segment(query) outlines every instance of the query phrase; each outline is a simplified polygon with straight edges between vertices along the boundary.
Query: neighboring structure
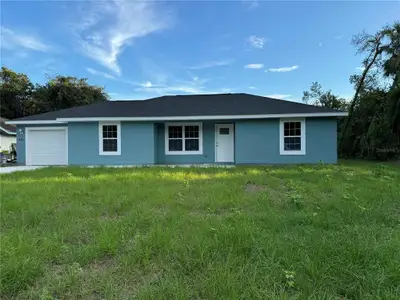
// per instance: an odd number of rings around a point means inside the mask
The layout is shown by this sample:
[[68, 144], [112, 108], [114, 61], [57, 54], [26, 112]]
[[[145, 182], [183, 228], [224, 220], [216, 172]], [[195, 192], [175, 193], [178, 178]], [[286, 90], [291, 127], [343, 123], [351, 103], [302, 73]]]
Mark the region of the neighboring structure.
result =
[[6, 151], [10, 153], [11, 145], [16, 143], [16, 126], [11, 124], [6, 124], [7, 119], [1, 118], [0, 119], [0, 152]]
[[140, 101], [109, 101], [21, 118], [8, 122], [17, 125], [18, 140], [17, 144], [18, 162], [28, 165], [127, 165], [228, 163], [241, 164], [281, 164], [304, 163], [337, 163], [337, 117], [346, 116], [345, 112], [293, 102], [246, 94], [215, 94], [213, 95], [192, 95], [166, 96]]

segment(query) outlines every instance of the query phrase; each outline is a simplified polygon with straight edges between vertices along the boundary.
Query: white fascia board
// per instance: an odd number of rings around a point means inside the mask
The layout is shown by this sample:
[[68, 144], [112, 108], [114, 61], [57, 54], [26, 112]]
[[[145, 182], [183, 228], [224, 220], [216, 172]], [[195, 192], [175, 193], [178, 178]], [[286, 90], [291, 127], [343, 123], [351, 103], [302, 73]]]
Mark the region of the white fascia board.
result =
[[15, 121], [9, 120], [11, 121], [6, 121], [6, 124], [22, 125], [37, 124], [63, 124], [67, 122], [65, 122], [54, 120], [41, 120], [19, 121]]
[[279, 118], [302, 118], [309, 117], [307, 118], [316, 117], [343, 117], [348, 116], [348, 112], [330, 112], [326, 113], [311, 113], [289, 114], [269, 114], [247, 115], [221, 115], [193, 116], [175, 116], [153, 117], [94, 117], [72, 118], [58, 118], [55, 120], [43, 120], [11, 121], [6, 121], [6, 124], [25, 125], [32, 124], [61, 124], [69, 122], [86, 122], [113, 121], [170, 121], [203, 120], [222, 120], [245, 119], [256, 119]]
[[2, 127], [0, 127], [0, 131], [2, 131], [7, 134], [12, 135], [16, 135], [16, 132], [13, 132], [9, 131], [6, 129]]
[[113, 121], [174, 121], [213, 120], [221, 120], [244, 119], [255, 119], [278, 118], [294, 118], [317, 117], [343, 117], [349, 114], [346, 112], [331, 112], [327, 113], [312, 113], [290, 114], [269, 114], [261, 115], [263, 114], [255, 115], [227, 115], [197, 116], [175, 116], [153, 117], [99, 117], [77, 118], [57, 118], [57, 122], [90, 122]]

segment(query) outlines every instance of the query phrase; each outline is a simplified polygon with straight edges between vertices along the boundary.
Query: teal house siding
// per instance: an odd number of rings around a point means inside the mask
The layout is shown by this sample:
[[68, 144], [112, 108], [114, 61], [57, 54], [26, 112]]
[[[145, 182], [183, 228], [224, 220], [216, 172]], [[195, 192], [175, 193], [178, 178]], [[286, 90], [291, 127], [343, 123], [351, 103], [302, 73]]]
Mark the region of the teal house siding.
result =
[[156, 164], [204, 164], [215, 163], [215, 124], [233, 123], [235, 132], [234, 141], [234, 150], [235, 164], [301, 164], [322, 162], [327, 163], [337, 163], [337, 118], [306, 118], [306, 155], [280, 155], [279, 145], [280, 141], [280, 120], [276, 119], [221, 121], [202, 121], [203, 137], [203, 153], [198, 155], [165, 155], [165, 122], [121, 122], [121, 155], [99, 155], [99, 133], [98, 122], [73, 122], [66, 124], [28, 125], [17, 125], [17, 161], [21, 164], [25, 164], [25, 127], [68, 127], [68, 165], [133, 165]]
[[147, 164], [154, 164], [154, 151], [155, 147], [154, 132], [154, 124], [147, 122], [121, 122], [121, 155], [99, 155], [99, 133], [98, 122], [84, 122], [80, 123], [69, 123], [68, 138], [69, 165], [124, 165]]
[[153, 131], [154, 147], [154, 163], [157, 163], [158, 156], [157, 158], [158, 152], [158, 123], [154, 123], [153, 126]]
[[316, 163], [321, 161], [325, 163], [337, 163], [337, 122], [336, 118], [308, 118], [306, 121], [306, 155], [280, 155], [279, 143], [280, 139], [279, 125], [280, 119], [248, 120], [241, 120], [236, 122], [235, 147], [235, 164], [299, 164]]

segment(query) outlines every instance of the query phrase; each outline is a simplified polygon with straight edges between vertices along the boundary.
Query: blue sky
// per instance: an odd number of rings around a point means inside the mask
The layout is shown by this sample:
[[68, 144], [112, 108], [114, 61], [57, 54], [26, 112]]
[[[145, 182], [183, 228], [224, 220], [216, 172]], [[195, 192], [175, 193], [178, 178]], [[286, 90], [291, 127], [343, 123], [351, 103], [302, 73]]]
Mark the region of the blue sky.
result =
[[352, 95], [352, 87], [348, 81], [350, 75], [358, 72], [362, 59], [350, 43], [351, 36], [363, 30], [374, 32], [383, 26], [400, 18], [400, 1], [384, 2], [351, 1], [346, 2], [328, 1], [293, 2], [241, 1], [179, 1], [153, 2], [125, 0], [111, 1], [106, 2], [62, 1], [12, 1], [2, 2], [1, 24], [1, 64], [19, 72], [27, 73], [34, 82], [44, 82], [47, 75], [61, 74], [88, 78], [89, 83], [104, 86], [112, 99], [143, 99], [166, 94], [216, 93], [243, 92], [297, 101], [301, 100], [303, 90], [307, 90], [313, 81], [318, 81], [327, 89], [331, 89], [337, 94], [347, 98]]

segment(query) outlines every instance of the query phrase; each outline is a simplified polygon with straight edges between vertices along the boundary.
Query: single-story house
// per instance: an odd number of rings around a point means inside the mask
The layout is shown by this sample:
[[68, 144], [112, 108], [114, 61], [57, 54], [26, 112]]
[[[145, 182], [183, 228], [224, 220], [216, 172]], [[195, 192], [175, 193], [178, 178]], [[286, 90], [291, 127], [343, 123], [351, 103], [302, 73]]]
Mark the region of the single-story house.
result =
[[139, 101], [108, 101], [20, 118], [8, 122], [17, 125], [17, 151], [18, 162], [27, 165], [143, 165], [166, 164], [209, 164], [216, 163], [239, 164], [291, 164], [324, 162], [332, 164], [337, 162], [337, 118], [348, 114], [327, 108], [248, 94], [233, 94], [189, 95], [165, 96]]
[[11, 124], [5, 124], [8, 120], [4, 118], [0, 118], [0, 152], [1, 152], [5, 151], [10, 152], [11, 149], [11, 145], [16, 143], [16, 126]]

